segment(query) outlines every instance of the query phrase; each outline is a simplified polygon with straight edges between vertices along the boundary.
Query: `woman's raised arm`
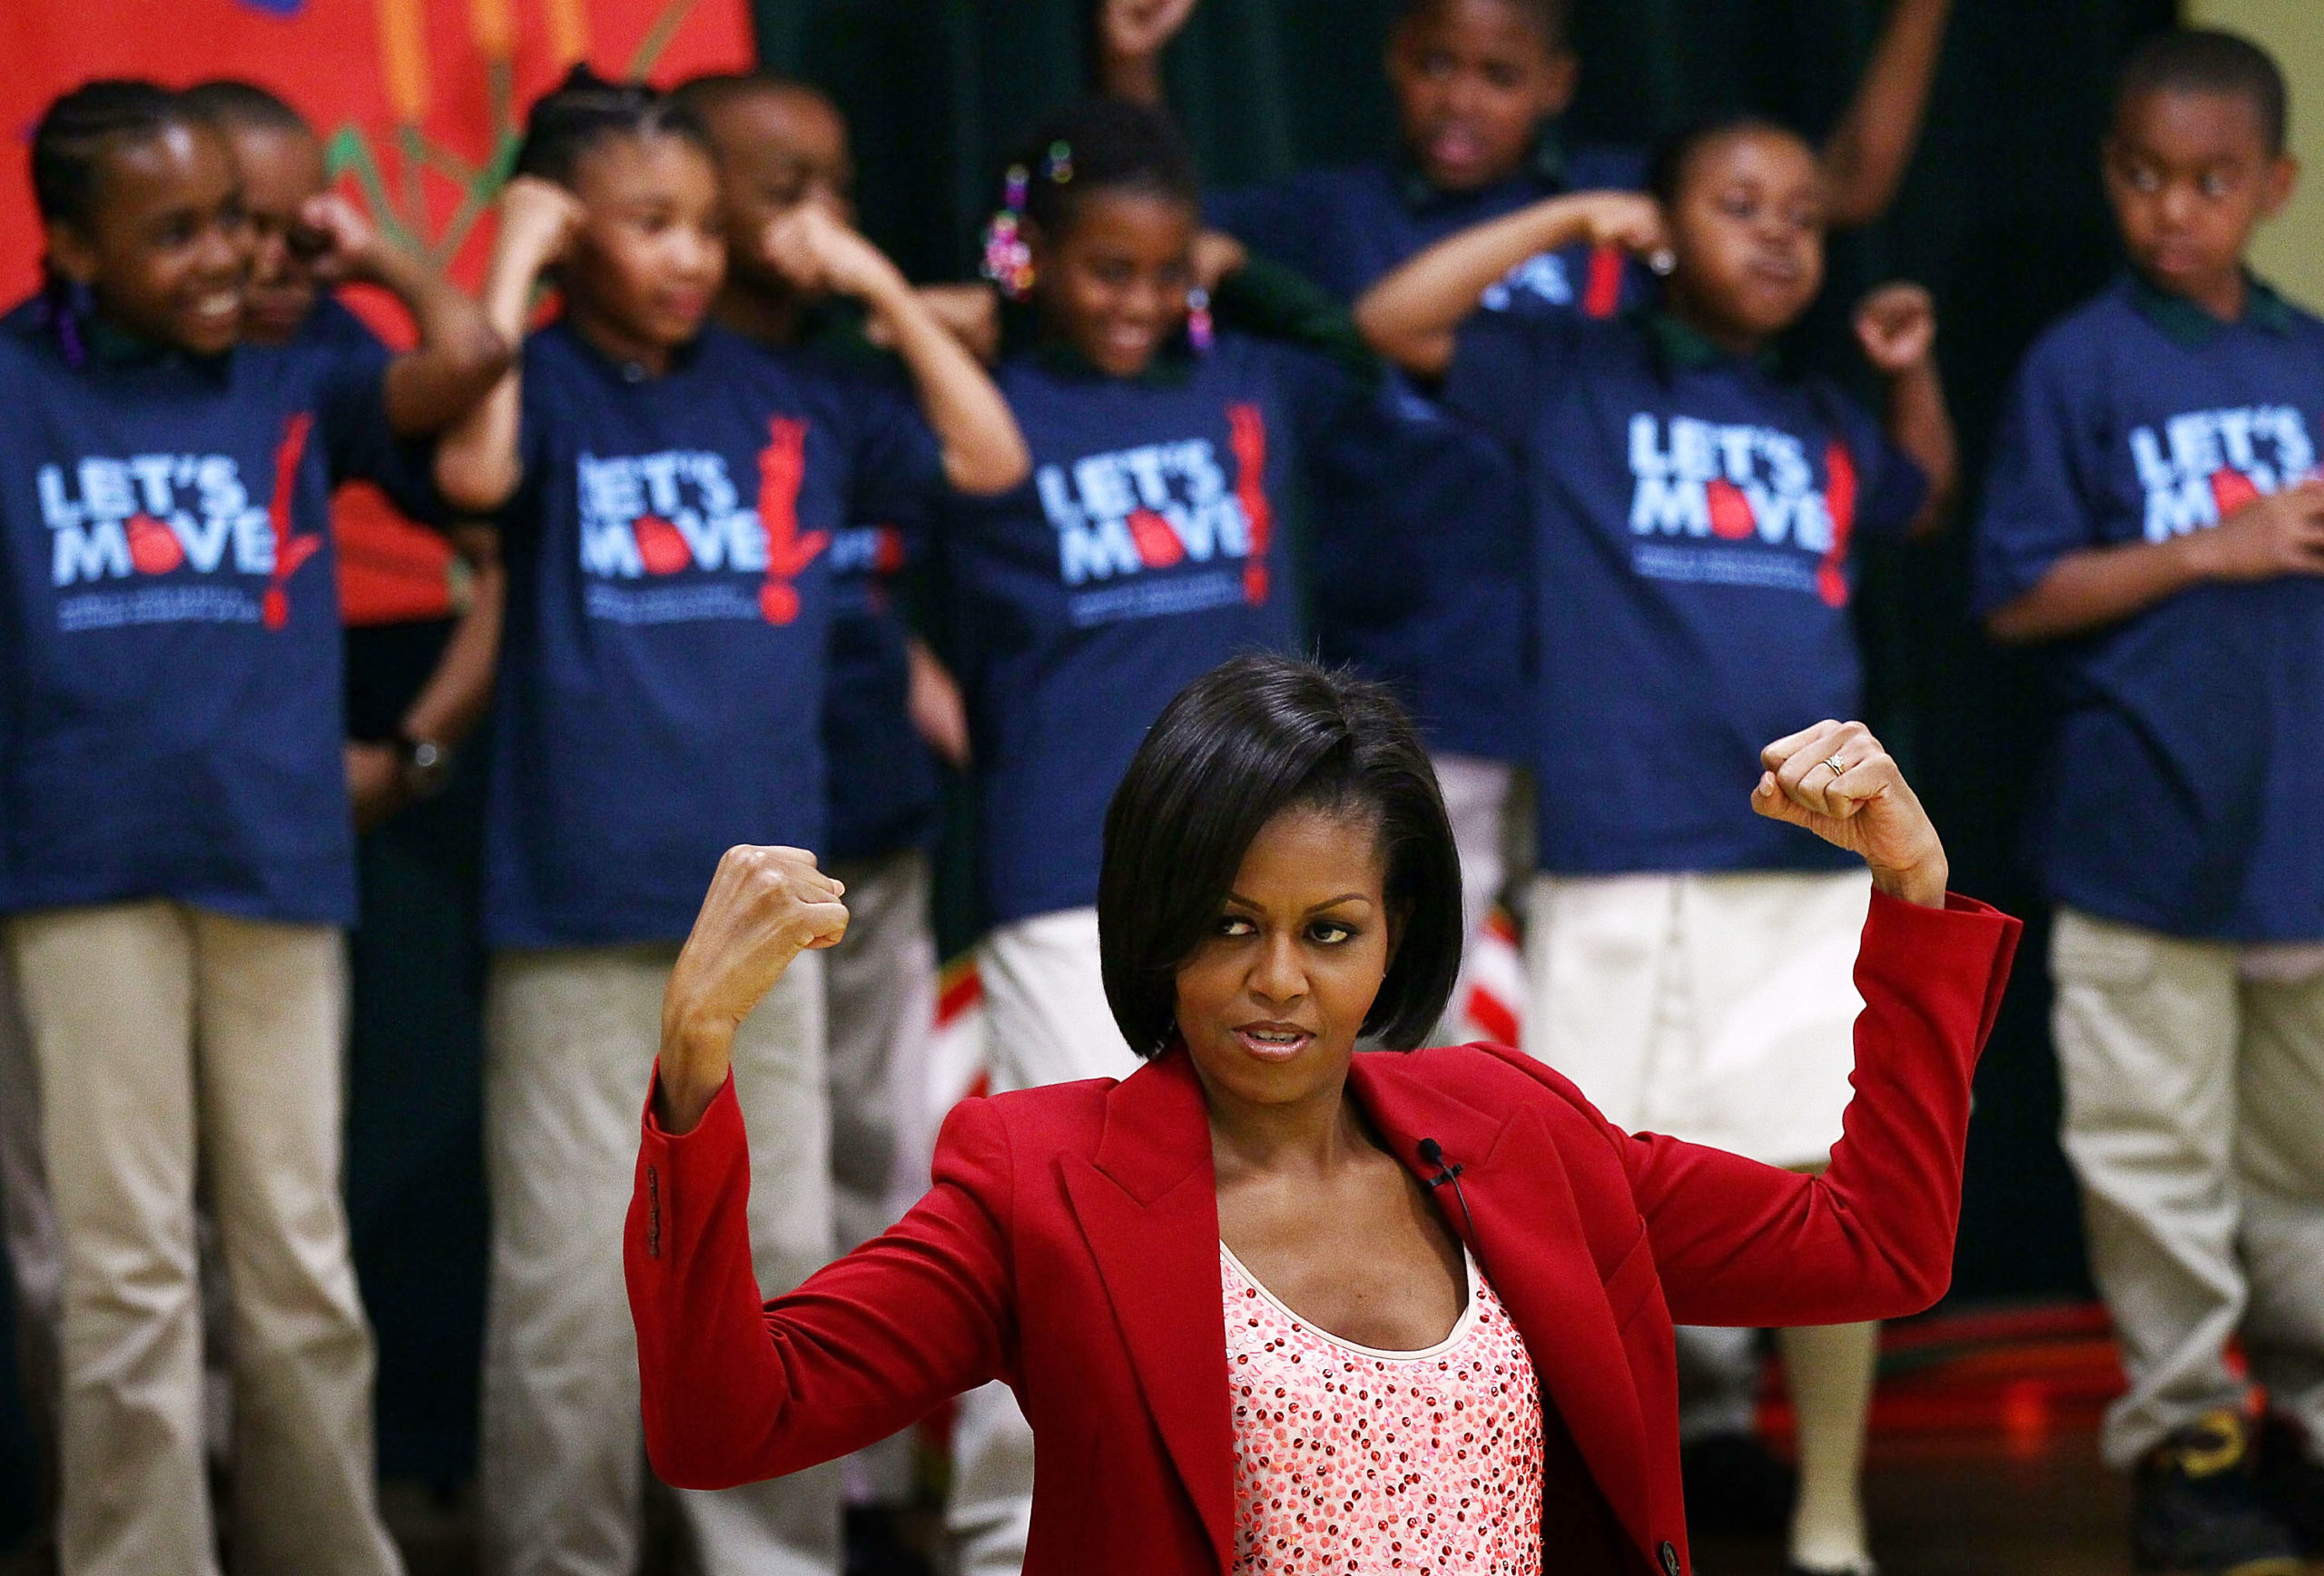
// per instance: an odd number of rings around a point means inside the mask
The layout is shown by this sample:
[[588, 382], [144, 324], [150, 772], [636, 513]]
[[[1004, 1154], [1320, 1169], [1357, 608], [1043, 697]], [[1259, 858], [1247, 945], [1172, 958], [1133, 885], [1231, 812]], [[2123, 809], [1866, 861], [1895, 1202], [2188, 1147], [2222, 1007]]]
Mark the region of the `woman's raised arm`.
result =
[[1643, 1217], [1669, 1314], [1677, 1323], [1779, 1326], [1885, 1319], [1921, 1311], [1940, 1298], [1950, 1282], [1974, 1068], [1998, 1010], [2021, 927], [2012, 918], [1945, 891], [1947, 864], [1940, 839], [1893, 760], [1862, 724], [1826, 722], [1767, 747], [1754, 807], [1865, 857], [1876, 884], [1854, 977], [1866, 1007], [1856, 1026], [1855, 1093], [1827, 1171], [1807, 1177], [1662, 1137], [1608, 1134], [1620, 1147]]
[[1012, 1369], [1014, 1340], [1006, 1229], [1012, 1163], [1000, 1112], [985, 1101], [967, 1102], [948, 1119], [936, 1148], [933, 1189], [896, 1227], [770, 1303], [763, 1303], [751, 1264], [748, 1145], [725, 1057], [735, 1028], [803, 949], [835, 943], [846, 928], [840, 887], [799, 850], [738, 848], [724, 857], [665, 993], [663, 1050], [646, 1111], [624, 1246], [625, 1271], [637, 1338], [648, 1452], [659, 1476], [676, 1487], [717, 1488], [787, 1473], [849, 1453], [914, 1422], [944, 1399]]

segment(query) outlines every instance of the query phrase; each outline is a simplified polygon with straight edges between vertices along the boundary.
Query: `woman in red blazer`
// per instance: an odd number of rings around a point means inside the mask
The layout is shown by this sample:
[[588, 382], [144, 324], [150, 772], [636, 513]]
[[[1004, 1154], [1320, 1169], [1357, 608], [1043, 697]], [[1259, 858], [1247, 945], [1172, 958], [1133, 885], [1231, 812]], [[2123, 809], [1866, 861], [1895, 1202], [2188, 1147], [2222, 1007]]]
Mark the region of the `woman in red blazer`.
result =
[[[993, 1376], [1013, 1386], [1036, 1435], [1036, 1485], [1027, 1574], [1413, 1569], [1491, 1521], [1494, 1571], [1680, 1574], [1688, 1569], [1679, 1468], [1672, 1322], [1768, 1326], [1893, 1318], [1929, 1306], [1948, 1284], [1974, 1066], [2001, 999], [2019, 926], [1946, 891], [1942, 844], [1892, 761], [1860, 724], [1825, 723], [1768, 747], [1754, 806], [1866, 857], [1877, 888], [1859, 952], [1856, 1096], [1827, 1171], [1813, 1178], [1610, 1125], [1559, 1075], [1502, 1047], [1355, 1050], [1358, 1038], [1409, 1047], [1435, 1021], [1458, 965], [1458, 864], [1419, 741], [1383, 692], [1285, 658], [1247, 657], [1197, 681], [1157, 721], [1109, 812], [1100, 905], [1108, 1000], [1128, 1039], [1152, 1059], [1138, 1074], [964, 1102], [943, 1128], [931, 1192], [899, 1226], [763, 1305], [750, 1269], [745, 1144], [724, 1056], [734, 1028], [802, 948], [831, 944], [846, 923], [839, 889], [794, 850], [736, 849], [722, 863], [671, 982], [625, 1246], [651, 1461], [669, 1483], [709, 1489], [788, 1473], [858, 1449]], [[1462, 1376], [1435, 1356], [1492, 1318], [1514, 1328], [1496, 1394], [1439, 1401], [1385, 1451], [1343, 1436], [1339, 1416]], [[1271, 1429], [1295, 1366], [1254, 1387], [1252, 1365], [1288, 1361], [1289, 1331], [1349, 1359], [1319, 1420]], [[1459, 1433], [1463, 1407], [1512, 1402], [1539, 1404], [1539, 1437]], [[1604, 783], [1544, 785], [1559, 792], [1622, 792], [1619, 761]], [[1263, 1303], [1279, 1336], [1254, 1345]]]

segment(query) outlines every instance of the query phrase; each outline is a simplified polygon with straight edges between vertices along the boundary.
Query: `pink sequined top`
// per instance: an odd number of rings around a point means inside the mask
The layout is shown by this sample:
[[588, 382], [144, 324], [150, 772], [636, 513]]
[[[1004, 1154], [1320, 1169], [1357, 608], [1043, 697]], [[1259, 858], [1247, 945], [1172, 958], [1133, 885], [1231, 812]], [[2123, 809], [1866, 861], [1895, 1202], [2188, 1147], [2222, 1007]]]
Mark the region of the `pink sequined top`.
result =
[[1221, 1271], [1236, 1447], [1236, 1576], [1319, 1576], [1325, 1572], [1408, 1571], [1419, 1576], [1538, 1576], [1541, 1567], [1541, 1419], [1535, 1374], [1518, 1332], [1472, 1259], [1466, 1259], [1467, 1305], [1446, 1340], [1420, 1352], [1388, 1352], [1358, 1345], [1317, 1330], [1275, 1299], [1222, 1243]]

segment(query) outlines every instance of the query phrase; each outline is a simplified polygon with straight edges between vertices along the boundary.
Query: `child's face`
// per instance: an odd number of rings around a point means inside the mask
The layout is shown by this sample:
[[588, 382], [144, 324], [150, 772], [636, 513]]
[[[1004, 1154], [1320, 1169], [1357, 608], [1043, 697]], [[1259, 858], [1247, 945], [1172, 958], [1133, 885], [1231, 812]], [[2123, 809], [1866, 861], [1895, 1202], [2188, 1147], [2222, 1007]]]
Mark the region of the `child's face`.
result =
[[172, 125], [155, 137], [118, 144], [101, 157], [92, 221], [85, 225], [60, 222], [48, 227], [50, 258], [70, 278], [93, 288], [106, 317], [123, 330], [153, 341], [208, 356], [230, 350], [239, 336], [251, 261], [251, 243], [239, 182], [223, 139], [203, 126]]
[[1117, 378], [1137, 375], [1186, 318], [1192, 275], [1190, 255], [1198, 219], [1191, 206], [1175, 198], [1135, 191], [1098, 189], [1080, 196], [1062, 233], [1052, 236], [1034, 226], [1029, 229], [1039, 305], [1044, 325], [1098, 369]]
[[1409, 15], [1391, 39], [1386, 68], [1398, 100], [1403, 142], [1431, 183], [1444, 191], [1471, 191], [1506, 178], [1522, 167], [1541, 121], [1562, 113], [1572, 97], [1578, 68], [1571, 50], [1552, 45], [1510, 0], [1441, 0]]
[[587, 212], [559, 279], [570, 307], [596, 334], [622, 347], [659, 352], [688, 343], [699, 333], [724, 277], [726, 250], [717, 175], [706, 153], [681, 135], [610, 136], [586, 153], [576, 167], [574, 187]]
[[1670, 282], [1672, 304], [1681, 315], [1724, 341], [1758, 343], [1788, 327], [1807, 309], [1821, 286], [1824, 266], [1824, 193], [1820, 168], [1811, 150], [1797, 138], [1779, 132], [1753, 130], [1720, 136], [1697, 149], [1687, 161], [1669, 220], [1677, 267]]
[[2290, 199], [2297, 167], [2288, 156], [2271, 154], [2257, 105], [2240, 94], [2157, 89], [2125, 101], [2104, 146], [2105, 183], [2126, 248], [2133, 262], [2157, 287], [2191, 296], [2236, 275], [2254, 229]]
[[293, 336], [314, 306], [320, 290], [302, 245], [308, 233], [299, 217], [305, 203], [326, 190], [325, 163], [320, 144], [310, 133], [288, 128], [237, 126], [226, 136], [241, 183], [252, 236], [253, 267], [245, 305], [244, 334], [260, 344], [280, 344]]
[[821, 202], [841, 220], [852, 223], [852, 187], [853, 172], [846, 125], [837, 110], [819, 94], [791, 88], [773, 87], [731, 96], [707, 117], [707, 129], [717, 150], [732, 268], [738, 280], [777, 293], [789, 293], [790, 286], [761, 260], [761, 241], [769, 224], [804, 202]]

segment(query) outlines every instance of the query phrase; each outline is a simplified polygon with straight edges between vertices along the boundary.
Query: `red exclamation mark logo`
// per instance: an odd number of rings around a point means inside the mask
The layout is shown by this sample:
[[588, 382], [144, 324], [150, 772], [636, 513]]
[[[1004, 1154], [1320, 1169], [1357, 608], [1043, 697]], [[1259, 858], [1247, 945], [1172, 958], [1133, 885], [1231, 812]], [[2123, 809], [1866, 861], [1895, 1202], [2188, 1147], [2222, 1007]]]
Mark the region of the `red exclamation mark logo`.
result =
[[762, 480], [757, 508], [766, 537], [767, 564], [759, 598], [763, 616], [772, 625], [786, 625], [797, 617], [802, 601], [793, 582], [829, 544], [829, 531], [800, 532], [797, 506], [805, 469], [804, 448], [808, 425], [803, 419], [777, 417], [770, 420], [770, 443], [758, 456]]
[[1817, 595], [1831, 607], [1845, 607], [1850, 597], [1845, 570], [1856, 502], [1857, 478], [1851, 454], [1837, 438], [1827, 445], [1826, 501], [1832, 526], [1831, 544], [1817, 571]]
[[292, 535], [292, 510], [298, 472], [314, 418], [309, 412], [299, 412], [289, 418], [275, 456], [275, 483], [268, 514], [275, 548], [274, 567], [262, 600], [262, 616], [265, 627], [279, 630], [288, 623], [287, 582], [301, 565], [321, 548], [325, 538], [320, 532], [299, 536]]
[[1244, 573], [1244, 590], [1248, 605], [1264, 605], [1270, 592], [1270, 579], [1267, 559], [1271, 540], [1272, 511], [1265, 488], [1266, 438], [1264, 413], [1256, 404], [1237, 401], [1226, 407], [1231, 447], [1236, 461], [1236, 494], [1248, 524], [1250, 549]]

